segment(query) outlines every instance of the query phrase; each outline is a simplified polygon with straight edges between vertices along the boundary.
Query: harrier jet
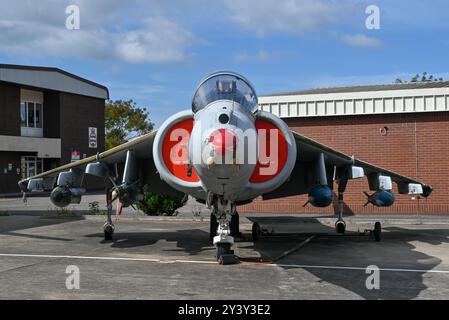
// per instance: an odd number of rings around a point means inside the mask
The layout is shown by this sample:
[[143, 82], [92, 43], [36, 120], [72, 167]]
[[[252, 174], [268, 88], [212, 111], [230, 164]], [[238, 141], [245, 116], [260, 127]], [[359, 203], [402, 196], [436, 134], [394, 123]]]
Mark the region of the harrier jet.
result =
[[[55, 205], [61, 207], [80, 202], [82, 196], [86, 191], [82, 183], [85, 174], [104, 178], [108, 212], [104, 230], [105, 240], [112, 240], [114, 228], [111, 218], [113, 201], [118, 201], [120, 208], [131, 206], [142, 199], [145, 191], [182, 198], [189, 195], [206, 204], [211, 210], [210, 237], [217, 250], [216, 255], [219, 260], [233, 253], [232, 246], [239, 229], [237, 206], [248, 203], [260, 196], [265, 200], [295, 195], [308, 194], [308, 204], [318, 207], [326, 207], [332, 204], [335, 181], [339, 210], [335, 228], [337, 233], [344, 233], [346, 228], [343, 218], [343, 200], [348, 180], [366, 177], [372, 194], [367, 194], [367, 202], [377, 206], [392, 206], [394, 199], [392, 182], [397, 183], [399, 194], [412, 194], [427, 197], [433, 192], [431, 186], [345, 154], [289, 129], [285, 122], [273, 114], [258, 109], [258, 99], [252, 84], [241, 75], [231, 72], [218, 72], [208, 76], [200, 82], [193, 96], [192, 108], [175, 114], [166, 120], [158, 130], [91, 157], [86, 158], [20, 181], [19, 186], [24, 193], [41, 188], [53, 188], [50, 198]], [[380, 240], [380, 224], [376, 223], [374, 234], [376, 240]]]

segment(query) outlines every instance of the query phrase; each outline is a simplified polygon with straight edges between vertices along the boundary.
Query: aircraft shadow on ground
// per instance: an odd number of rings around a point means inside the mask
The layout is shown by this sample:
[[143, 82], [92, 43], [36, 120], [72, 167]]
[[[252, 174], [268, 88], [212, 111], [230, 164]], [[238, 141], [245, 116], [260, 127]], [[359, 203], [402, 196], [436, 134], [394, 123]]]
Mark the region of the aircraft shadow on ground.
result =
[[118, 231], [114, 233], [113, 241], [107, 241], [103, 239], [104, 235], [103, 233], [98, 233], [87, 235], [86, 237], [102, 238], [101, 243], [108, 244], [113, 248], [118, 248], [123, 249], [153, 245], [162, 240], [169, 242], [175, 242], [179, 249], [164, 249], [161, 251], [183, 251], [191, 255], [196, 255], [203, 251], [213, 251], [215, 249], [209, 240], [209, 234], [203, 230], [197, 229], [185, 229], [181, 230], [161, 232], [157, 231], [151, 232], [122, 232]]
[[[371, 299], [414, 299], [427, 287], [424, 281], [425, 272], [436, 268], [442, 261], [438, 258], [416, 250], [413, 241], [436, 245], [449, 243], [449, 229], [412, 229], [397, 227], [387, 227], [383, 229], [382, 242], [375, 242], [371, 236], [361, 236], [354, 232], [348, 232], [347, 236], [337, 235], [332, 227], [322, 224], [316, 218], [288, 217], [249, 218], [258, 222], [262, 225], [272, 225], [276, 223], [297, 223], [299, 231], [303, 223], [315, 223], [320, 231], [312, 241], [296, 252], [276, 262], [286, 269], [294, 269], [301, 268], [306, 270], [322, 281], [344, 288], [364, 298]], [[380, 290], [368, 290], [366, 286], [366, 280], [371, 275], [366, 273], [366, 268], [373, 265], [383, 269], [397, 269], [424, 270], [424, 272], [416, 272], [380, 271]], [[261, 253], [262, 257], [268, 259], [273, 257], [269, 249], [270, 245], [282, 242], [281, 239], [267, 237], [253, 243], [253, 249]], [[363, 268], [360, 270], [352, 270], [305, 267], [303, 266], [330, 266]], [[313, 233], [306, 233], [302, 238], [298, 236], [298, 242]], [[293, 248], [292, 239], [286, 239], [283, 243], [290, 243]]]
[[73, 239], [66, 238], [54, 237], [44, 235], [30, 234], [26, 234], [19, 232], [24, 230], [61, 224], [85, 219], [82, 217], [54, 218], [47, 218], [40, 215], [14, 215], [9, 216], [0, 218], [0, 234], [33, 239], [42, 240], [68, 241], [72, 241]]
[[[412, 243], [414, 241], [437, 245], [449, 242], [449, 230], [441, 229], [434, 229], [410, 230], [405, 228], [391, 227], [384, 228], [381, 242], [375, 242], [371, 236], [360, 236], [355, 233], [348, 232], [348, 236], [340, 236], [335, 234], [334, 228], [321, 223], [315, 218], [291, 217], [252, 217], [248, 220], [257, 221], [263, 226], [267, 226], [268, 230], [277, 229], [282, 230], [278, 226], [283, 224], [294, 225], [300, 234], [287, 237], [263, 237], [257, 242], [250, 242], [251, 235], [245, 232], [243, 238], [237, 241], [236, 246], [242, 249], [251, 249], [258, 253], [261, 258], [269, 260], [296, 246], [311, 234], [317, 234], [316, 238], [296, 252], [283, 258], [276, 262], [285, 270], [304, 269], [319, 279], [318, 282], [325, 282], [348, 290], [364, 298], [371, 299], [411, 299], [416, 297], [427, 287], [424, 281], [425, 272], [406, 272], [380, 271], [380, 290], [368, 290], [365, 283], [369, 275], [364, 271], [367, 266], [374, 265], [383, 268], [422, 270], [427, 271], [435, 268], [441, 263], [440, 259], [418, 251]], [[111, 247], [124, 249], [128, 248], [153, 245], [162, 240], [169, 242], [176, 242], [178, 249], [165, 249], [161, 251], [183, 251], [191, 255], [196, 255], [204, 251], [209, 251], [212, 259], [215, 252], [210, 242], [208, 233], [200, 229], [186, 229], [170, 232], [115, 232], [113, 241], [104, 241], [102, 233], [91, 234], [86, 236], [100, 238], [102, 243], [109, 243]], [[310, 268], [303, 266], [337, 266], [363, 268], [359, 270], [351, 270], [316, 268]], [[317, 233], [311, 230], [318, 229]]]

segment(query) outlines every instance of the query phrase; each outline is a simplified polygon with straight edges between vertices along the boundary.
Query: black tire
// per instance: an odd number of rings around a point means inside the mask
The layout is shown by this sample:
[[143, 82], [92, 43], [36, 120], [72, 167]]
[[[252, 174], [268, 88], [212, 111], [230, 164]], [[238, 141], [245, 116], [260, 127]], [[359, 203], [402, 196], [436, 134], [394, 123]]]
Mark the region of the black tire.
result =
[[336, 232], [339, 234], [344, 234], [346, 230], [346, 224], [342, 221], [337, 221], [337, 222], [335, 226]]
[[380, 242], [381, 240], [381, 224], [380, 222], [376, 222], [374, 226], [373, 235], [374, 239], [376, 242]]
[[254, 222], [252, 226], [252, 238], [254, 242], [259, 240], [261, 236], [261, 228], [259, 223], [258, 222]]
[[239, 229], [239, 216], [237, 212], [235, 212], [232, 216], [230, 224], [230, 235], [234, 237], [238, 236], [240, 234]]
[[232, 246], [228, 243], [217, 243], [216, 248], [216, 256], [217, 260], [221, 260], [220, 259], [222, 255], [227, 255], [232, 254], [230, 249], [231, 247]]
[[106, 226], [104, 229], [104, 240], [108, 241], [112, 240], [113, 236], [113, 228], [110, 226]]
[[239, 263], [239, 259], [235, 256], [233, 254], [229, 254], [227, 255], [223, 255], [218, 258], [218, 263], [221, 265], [226, 265], [237, 264]]
[[210, 241], [213, 241], [213, 239], [217, 234], [218, 222], [214, 213], [211, 213], [210, 220]]

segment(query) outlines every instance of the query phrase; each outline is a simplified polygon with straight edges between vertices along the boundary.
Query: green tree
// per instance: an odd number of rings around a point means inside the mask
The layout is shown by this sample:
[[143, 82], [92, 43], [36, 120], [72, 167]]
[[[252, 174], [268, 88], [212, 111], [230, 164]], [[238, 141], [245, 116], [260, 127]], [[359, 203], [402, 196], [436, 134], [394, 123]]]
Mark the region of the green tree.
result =
[[153, 128], [154, 125], [149, 118], [149, 113], [144, 108], [138, 107], [134, 101], [130, 99], [131, 100], [114, 100], [116, 101], [107, 100], [105, 107], [105, 132], [106, 130], [105, 145], [106, 149], [112, 148], [140, 135], [150, 132]]
[[[423, 72], [421, 75], [417, 74], [411, 78], [410, 83], [422, 82], [443, 81], [443, 78], [437, 78], [432, 75], [429, 75], [429, 77], [427, 72]], [[408, 82], [403, 80], [399, 78], [398, 77], [395, 81], [395, 83], [408, 83]]]

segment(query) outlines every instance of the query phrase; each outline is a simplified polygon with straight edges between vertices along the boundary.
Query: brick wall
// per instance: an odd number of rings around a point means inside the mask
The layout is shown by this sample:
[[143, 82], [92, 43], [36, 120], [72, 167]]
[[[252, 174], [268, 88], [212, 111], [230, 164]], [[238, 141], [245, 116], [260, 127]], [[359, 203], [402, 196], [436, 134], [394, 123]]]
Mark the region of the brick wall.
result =
[[[94, 155], [98, 152], [104, 151], [104, 112], [105, 104], [104, 100], [95, 98], [66, 93], [60, 93], [60, 121], [61, 155], [61, 164], [71, 163], [71, 154], [72, 148], [80, 149], [81, 155], [86, 154], [86, 156]], [[97, 149], [89, 148], [88, 139], [88, 127], [97, 127]]]
[[[293, 130], [317, 140], [350, 155], [354, 154], [358, 158], [395, 171], [413, 178], [417, 178], [433, 187], [434, 191], [428, 199], [413, 200], [410, 195], [398, 195], [395, 183], [394, 188], [397, 202], [390, 208], [378, 208], [371, 205], [363, 207], [366, 198], [362, 192], [369, 191], [367, 178], [349, 181], [345, 195], [346, 213], [364, 214], [449, 214], [449, 112], [433, 112], [426, 113], [325, 117], [303, 118], [290, 118], [284, 119]], [[309, 205], [304, 208], [302, 206], [307, 200], [307, 195], [302, 195], [266, 201], [256, 199], [253, 203], [240, 207], [238, 211], [245, 212], [319, 213], [331, 213], [337, 209], [332, 206], [325, 208], [315, 208]], [[379, 130], [384, 127], [388, 127], [387, 135], [381, 135]]]
[[0, 82], [0, 108], [1, 112], [0, 119], [0, 135], [7, 135], [20, 136], [20, 89], [19, 87], [3, 83]]

